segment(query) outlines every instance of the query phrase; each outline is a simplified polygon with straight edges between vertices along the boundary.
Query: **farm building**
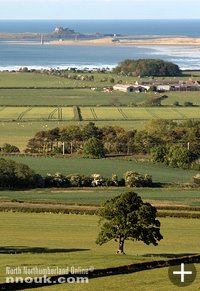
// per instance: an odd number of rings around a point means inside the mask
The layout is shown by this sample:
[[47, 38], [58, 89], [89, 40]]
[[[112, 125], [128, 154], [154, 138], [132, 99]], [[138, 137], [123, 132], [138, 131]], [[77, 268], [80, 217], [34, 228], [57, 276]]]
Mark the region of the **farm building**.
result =
[[171, 86], [169, 85], [157, 85], [156, 87], [156, 91], [160, 92], [164, 92], [169, 91], [171, 90]]
[[114, 86], [113, 85], [113, 90], [117, 91], [126, 92], [143, 92], [148, 90], [150, 88], [147, 86], [142, 86], [130, 85], [126, 85], [118, 84]]

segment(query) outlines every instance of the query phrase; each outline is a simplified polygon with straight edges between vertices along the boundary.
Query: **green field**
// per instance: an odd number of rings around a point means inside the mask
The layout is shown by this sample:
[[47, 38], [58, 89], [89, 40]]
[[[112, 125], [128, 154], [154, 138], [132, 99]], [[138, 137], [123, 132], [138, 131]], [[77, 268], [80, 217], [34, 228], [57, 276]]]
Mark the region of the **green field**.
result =
[[90, 175], [94, 173], [98, 173], [105, 177], [110, 177], [112, 173], [116, 173], [120, 178], [127, 170], [134, 170], [144, 174], [152, 174], [154, 182], [171, 183], [183, 183], [192, 182], [192, 177], [198, 172], [196, 171], [179, 169], [157, 164], [149, 163], [143, 163], [132, 161], [119, 160], [101, 159], [68, 158], [44, 157], [34, 157], [12, 156], [11, 158], [18, 162], [20, 162], [28, 165], [38, 173], [42, 175], [46, 175], [48, 173], [54, 173], [59, 172], [65, 174], [79, 174]]
[[168, 93], [167, 94], [168, 98], [164, 99], [161, 103], [163, 104], [161, 105], [173, 106], [174, 102], [178, 101], [180, 105], [184, 105], [185, 102], [189, 102], [188, 101], [193, 103], [193, 105], [200, 105], [200, 92], [170, 92]]
[[[37, 290], [42, 291], [48, 290], [51, 291], [66, 291], [64, 290], [71, 291], [89, 291], [93, 290], [98, 291], [102, 291], [106, 290], [113, 291], [120, 291], [124, 290], [129, 291], [141, 291], [141, 289], [145, 291], [179, 291], [180, 287], [173, 285], [169, 280], [167, 274], [168, 272], [168, 268], [161, 268], [163, 269], [150, 270], [128, 274], [118, 275], [94, 279], [90, 280], [88, 284], [72, 284], [56, 285], [51, 287], [37, 288]], [[195, 282], [191, 285], [186, 287], [182, 287], [181, 286], [181, 290], [188, 291], [200, 291], [200, 280], [198, 275]], [[200, 270], [200, 264], [195, 265], [198, 274], [199, 274]], [[29, 291], [34, 289], [25, 289]]]
[[[199, 243], [200, 236], [198, 230], [200, 226], [200, 221], [196, 219], [180, 219], [170, 218], [160, 219], [161, 223], [161, 232], [164, 238], [157, 247], [144, 245], [142, 242], [126, 242], [125, 246], [126, 256], [117, 256], [115, 253], [117, 246], [117, 242], [111, 242], [102, 246], [97, 246], [95, 242], [99, 229], [97, 222], [99, 218], [92, 216], [41, 214], [5, 213], [0, 213], [1, 224], [0, 228], [1, 242], [0, 252], [1, 254], [0, 271], [1, 275], [0, 280], [2, 283], [5, 279], [5, 266], [26, 266], [51, 267], [56, 266], [64, 268], [75, 266], [100, 268], [130, 264], [136, 262], [154, 260], [186, 254], [194, 254], [199, 252]], [[112, 276], [111, 278], [112, 285], [114, 283]]]
[[[132, 108], [126, 107], [109, 107], [80, 107], [81, 116], [84, 121], [89, 120], [95, 121], [106, 120], [123, 120], [133, 120], [131, 121], [140, 120], [165, 119], [174, 120], [196, 119], [200, 119], [200, 107], [181, 108], [177, 107], [178, 108], [161, 107], [153, 108], [142, 108], [136, 107]], [[0, 120], [5, 121], [9, 121], [15, 120], [26, 121], [31, 120], [35, 121], [48, 120], [73, 120], [74, 116], [73, 109], [72, 107], [41, 107], [43, 106], [35, 107], [8, 107], [4, 106], [0, 108]]]
[[[48, 203], [81, 204], [95, 205], [99, 205], [109, 199], [110, 199], [119, 194], [126, 191], [130, 191], [131, 188], [107, 188], [101, 187], [99, 188], [85, 188], [79, 189], [81, 188], [53, 189], [55, 188], [47, 189], [39, 189], [19, 191], [0, 191], [0, 201], [16, 201]], [[200, 206], [200, 193], [199, 189], [195, 189], [191, 190], [176, 188], [152, 188], [139, 188], [135, 189], [131, 189], [138, 194], [147, 201], [151, 201], [151, 203], [156, 204], [168, 205], [172, 206], [176, 204], [186, 206]]]
[[59, 89], [0, 89], [0, 105], [19, 105], [23, 106], [34, 105], [56, 105], [71, 106], [75, 105], [88, 106], [104, 105], [108, 106], [117, 105], [129, 105], [132, 103], [138, 104], [142, 102], [147, 98], [153, 96], [153, 93], [143, 94], [145, 93], [138, 94], [134, 94], [119, 92], [105, 92], [93, 91], [90, 89], [64, 89]]
[[[116, 290], [120, 291], [124, 290], [129, 291], [141, 291], [141, 289], [145, 291], [179, 291], [180, 287], [173, 285], [169, 280], [167, 275], [168, 271], [168, 268], [164, 268], [160, 269], [152, 270], [145, 271], [129, 274], [118, 275], [100, 278], [90, 280], [88, 284], [72, 284], [56, 285], [49, 287], [37, 288], [37, 290], [42, 291], [48, 290], [53, 291], [87, 291], [95, 290], [96, 291], [105, 291], [103, 290], [116, 291]], [[182, 287], [181, 286], [181, 290], [188, 291], [199, 291], [200, 281], [198, 275], [195, 281], [192, 285], [186, 287]], [[198, 274], [200, 271], [200, 265], [196, 264], [195, 266]], [[29, 291], [34, 289], [25, 289]]]

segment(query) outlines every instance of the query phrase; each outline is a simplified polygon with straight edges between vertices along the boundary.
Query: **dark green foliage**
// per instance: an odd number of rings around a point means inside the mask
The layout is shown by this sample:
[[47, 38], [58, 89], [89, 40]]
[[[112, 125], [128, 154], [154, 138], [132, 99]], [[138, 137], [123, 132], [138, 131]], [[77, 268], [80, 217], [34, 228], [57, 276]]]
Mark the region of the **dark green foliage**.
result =
[[18, 147], [17, 146], [6, 143], [0, 148], [0, 151], [3, 153], [19, 153], [20, 151]]
[[0, 158], [0, 187], [3, 188], [27, 188], [31, 187], [32, 188], [37, 186], [41, 186], [42, 181], [40, 176], [35, 174], [35, 172], [26, 165], [12, 161], [14, 160]]
[[[119, 241], [119, 245], [123, 245], [125, 240], [142, 241], [148, 245], [150, 244], [157, 245], [159, 241], [163, 238], [160, 232], [160, 222], [156, 219], [157, 211], [155, 207], [148, 203], [143, 202], [140, 196], [133, 192], [126, 192], [111, 199], [104, 203], [102, 208], [99, 211], [101, 230], [96, 241], [97, 244], [101, 245], [113, 239]], [[123, 253], [123, 246], [120, 252]]]
[[169, 76], [177, 76], [181, 75], [181, 71], [177, 65], [172, 63], [157, 59], [146, 59], [132, 60], [128, 59], [123, 61], [114, 69], [114, 72], [128, 75], [130, 73], [134, 73], [135, 75], [143, 77], [144, 76], [164, 76], [162, 77]]
[[198, 155], [194, 152], [190, 150], [186, 147], [175, 144], [171, 144], [173, 145], [165, 145], [156, 147], [152, 149], [152, 160], [155, 162], [159, 162], [174, 167], [186, 169], [190, 168], [193, 162], [198, 159]]
[[101, 158], [105, 156], [104, 146], [103, 145], [102, 141], [101, 141], [94, 137], [92, 137], [87, 140], [87, 141], [84, 142], [82, 152], [84, 157], [91, 158]]

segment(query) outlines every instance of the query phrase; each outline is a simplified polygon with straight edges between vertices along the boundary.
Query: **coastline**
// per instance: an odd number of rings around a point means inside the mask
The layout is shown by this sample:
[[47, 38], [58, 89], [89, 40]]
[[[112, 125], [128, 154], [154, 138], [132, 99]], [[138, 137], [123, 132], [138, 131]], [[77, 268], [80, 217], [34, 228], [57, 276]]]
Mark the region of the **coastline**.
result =
[[90, 46], [126, 46], [134, 45], [132, 46], [139, 45], [165, 45], [186, 46], [200, 46], [200, 38], [182, 37], [162, 37], [154, 39], [149, 38], [147, 39], [127, 39], [123, 38], [118, 41], [113, 41], [113, 37], [107, 37], [103, 38], [90, 40], [62, 40], [44, 41], [43, 44], [39, 41], [33, 41], [25, 40], [27, 41], [17, 40], [8, 40], [4, 41], [4, 40], [0, 41], [0, 44], [13, 44], [17, 45], [17, 44], [21, 45], [25, 44], [34, 45], [40, 45], [38, 44], [44, 45], [72, 45], [83, 46], [81, 45]]

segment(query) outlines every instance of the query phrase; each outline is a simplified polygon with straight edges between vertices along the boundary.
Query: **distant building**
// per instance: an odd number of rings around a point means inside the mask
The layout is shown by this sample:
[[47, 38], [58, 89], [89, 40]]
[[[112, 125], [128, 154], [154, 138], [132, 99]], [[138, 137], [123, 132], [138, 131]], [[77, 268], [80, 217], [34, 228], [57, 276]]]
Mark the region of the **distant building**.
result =
[[113, 90], [117, 91], [126, 92], [144, 92], [148, 90], [149, 90], [150, 87], [148, 86], [143, 86], [129, 85], [117, 84], [113, 86]]
[[171, 86], [169, 85], [157, 85], [156, 87], [156, 91], [161, 92], [166, 92], [171, 90]]

